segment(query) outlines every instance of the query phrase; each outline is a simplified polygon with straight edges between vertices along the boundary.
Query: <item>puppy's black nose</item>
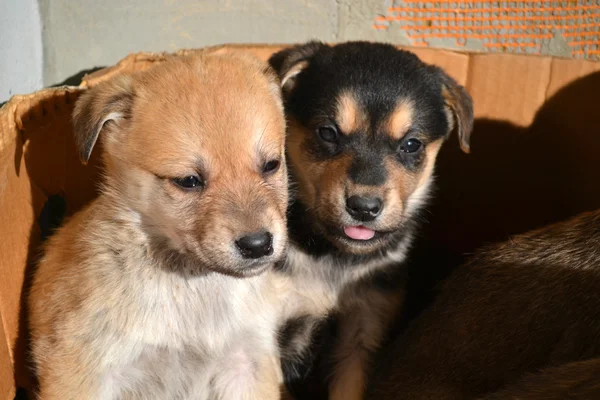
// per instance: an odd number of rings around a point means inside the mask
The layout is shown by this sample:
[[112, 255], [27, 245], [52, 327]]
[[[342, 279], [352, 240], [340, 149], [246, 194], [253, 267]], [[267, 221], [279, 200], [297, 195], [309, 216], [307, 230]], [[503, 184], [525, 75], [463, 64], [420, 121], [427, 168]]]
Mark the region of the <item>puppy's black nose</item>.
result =
[[346, 208], [348, 213], [354, 218], [360, 221], [373, 221], [381, 213], [382, 207], [382, 200], [375, 197], [366, 197], [354, 195], [346, 199]]
[[272, 235], [268, 232], [261, 231], [263, 232], [255, 232], [242, 237], [235, 242], [241, 254], [245, 258], [254, 259], [273, 254], [272, 241]]

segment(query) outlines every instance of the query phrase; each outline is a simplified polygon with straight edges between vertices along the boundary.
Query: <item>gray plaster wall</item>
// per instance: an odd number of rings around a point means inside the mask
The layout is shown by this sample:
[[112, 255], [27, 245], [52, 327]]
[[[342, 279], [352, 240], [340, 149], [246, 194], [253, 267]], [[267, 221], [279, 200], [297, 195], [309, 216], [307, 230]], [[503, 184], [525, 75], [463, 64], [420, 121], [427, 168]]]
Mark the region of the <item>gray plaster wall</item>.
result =
[[[45, 86], [56, 84], [84, 70], [111, 65], [132, 52], [147, 51], [173, 51], [179, 49], [234, 42], [243, 43], [291, 43], [314, 39], [329, 41], [340, 41], [357, 39], [383, 41], [410, 46], [411, 41], [397, 23], [383, 22], [385, 29], [373, 29], [374, 21], [377, 16], [390, 16], [389, 6], [408, 3], [391, 0], [101, 0], [0, 0], [0, 102], [7, 100], [10, 95], [17, 93], [27, 93]], [[483, 40], [469, 39], [460, 47], [455, 40], [430, 38], [428, 42], [429, 46], [472, 51], [486, 51]], [[554, 30], [555, 37], [542, 43], [542, 53], [565, 57], [569, 57], [571, 51], [566, 41]]]
[[9, 99], [12, 95], [29, 93], [42, 87], [43, 81], [42, 46], [41, 23], [37, 0], [0, 0], [0, 103]]
[[332, 41], [349, 38], [376, 39], [377, 32], [370, 27], [377, 12], [383, 12], [390, 2], [386, 0], [224, 0], [217, 1], [197, 0], [78, 0], [39, 0], [41, 16], [43, 22], [44, 84], [54, 84], [82, 70], [97, 66], [111, 65], [131, 52], [144, 51], [168, 51], [231, 42], [258, 43], [286, 43], [317, 39]]
[[385, 12], [392, 0], [146, 0], [0, 0], [0, 102], [6, 101], [13, 94], [28, 93], [46, 86], [57, 84], [84, 70], [111, 65], [132, 52], [147, 51], [166, 51], [232, 42], [253, 43], [291, 43], [314, 39], [329, 41], [360, 39], [389, 40], [398, 43], [409, 44], [406, 39], [398, 36], [398, 31], [381, 33], [372, 29], [373, 16]]

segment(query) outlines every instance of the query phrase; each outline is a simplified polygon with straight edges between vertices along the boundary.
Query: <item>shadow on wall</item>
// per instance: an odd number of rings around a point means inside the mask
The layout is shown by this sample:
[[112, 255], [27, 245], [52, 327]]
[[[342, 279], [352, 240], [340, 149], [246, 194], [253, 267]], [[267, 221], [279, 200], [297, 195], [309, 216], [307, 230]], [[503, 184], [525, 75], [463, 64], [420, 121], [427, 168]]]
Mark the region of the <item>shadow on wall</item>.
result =
[[437, 165], [437, 188], [426, 218], [429, 223], [422, 229], [423, 240], [415, 250], [409, 266], [409, 294], [405, 319], [409, 319], [419, 312], [435, 294], [434, 285], [445, 277], [470, 253], [483, 244], [506, 240], [513, 235], [566, 219], [582, 212], [600, 208], [600, 128], [598, 122], [598, 105], [600, 101], [600, 73], [594, 73], [572, 82], [546, 101], [537, 113], [532, 124], [527, 129], [496, 120], [477, 120], [472, 137], [471, 155], [462, 153], [453, 138], [442, 148]]
[[[416, 250], [410, 270], [409, 310], [417, 310], [424, 304], [436, 279], [445, 275], [463, 254], [471, 252], [483, 243], [505, 239], [510, 235], [563, 219], [586, 210], [600, 208], [600, 171], [598, 157], [600, 150], [600, 133], [597, 122], [597, 106], [600, 102], [600, 72], [579, 79], [561, 90], [544, 104], [530, 127], [520, 128], [501, 121], [477, 120], [473, 137], [471, 155], [462, 155], [453, 137], [442, 150], [438, 163], [438, 189], [427, 217], [429, 223], [422, 232], [428, 240], [422, 248]], [[41, 237], [54, 226], [62, 215], [51, 215], [55, 213], [71, 215], [96, 196], [99, 177], [99, 157], [101, 146], [94, 152], [91, 162], [87, 167], [80, 164], [77, 158], [71, 130], [70, 116], [76, 96], [72, 95], [55, 99], [52, 104], [44, 104], [24, 118], [23, 147], [18, 147], [15, 156], [15, 166], [18, 170], [22, 157], [32, 182], [31, 187], [35, 215], [39, 216], [50, 198], [43, 215], [31, 228], [29, 259], [24, 288], [27, 289], [38, 254]], [[30, 386], [29, 369], [24, 356], [27, 346], [26, 289], [21, 304], [21, 321], [15, 353], [15, 373], [19, 386]], [[79, 79], [83, 74], [77, 74], [73, 79]]]
[[78, 73], [72, 76], [57, 84], [51, 86], [51, 87], [70, 86], [79, 86], [81, 83], [83, 78], [87, 75], [103, 69], [107, 67], [95, 67], [85, 70], [81, 71]]
[[503, 240], [508, 236], [567, 218], [575, 214], [600, 207], [600, 172], [598, 155], [600, 151], [600, 128], [598, 122], [598, 105], [600, 101], [600, 73], [594, 73], [575, 81], [558, 92], [543, 105], [528, 128], [520, 128], [504, 122], [485, 120], [476, 121], [471, 155], [460, 154], [457, 146], [445, 146], [438, 161], [439, 191], [431, 209], [433, 214], [430, 226], [432, 237], [448, 246], [455, 253], [468, 253], [485, 242]]

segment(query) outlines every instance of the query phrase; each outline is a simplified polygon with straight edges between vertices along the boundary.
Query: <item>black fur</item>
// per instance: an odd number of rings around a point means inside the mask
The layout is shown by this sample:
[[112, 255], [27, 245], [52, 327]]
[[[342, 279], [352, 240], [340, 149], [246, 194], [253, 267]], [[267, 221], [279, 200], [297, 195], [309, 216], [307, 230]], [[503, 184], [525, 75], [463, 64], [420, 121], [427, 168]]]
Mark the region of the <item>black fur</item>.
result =
[[[355, 182], [367, 185], [379, 185], [386, 181], [386, 171], [380, 161], [387, 155], [398, 154], [397, 162], [412, 170], [418, 169], [422, 157], [397, 152], [402, 141], [390, 140], [390, 136], [385, 133], [384, 123], [400, 102], [409, 99], [414, 105], [416, 123], [411, 129], [415, 137], [426, 143], [440, 138], [448, 134], [448, 121], [444, 110], [445, 102], [441, 95], [443, 86], [452, 80], [436, 67], [426, 66], [413, 53], [401, 51], [390, 45], [361, 42], [351, 42], [332, 47], [311, 43], [298, 50], [299, 55], [289, 57], [294, 60], [301, 59], [307, 61], [308, 65], [295, 79], [294, 89], [286, 99], [286, 112], [298, 119], [301, 124], [316, 131], [319, 125], [334, 123], [327, 116], [335, 115], [336, 99], [342, 92], [351, 92], [369, 117], [369, 132], [344, 132], [347, 136], [341, 137], [337, 148], [325, 146], [316, 138], [306, 150], [317, 160], [323, 160], [342, 154], [352, 153], [354, 162], [349, 173]], [[270, 60], [274, 68], [284, 63], [277, 54]]]
[[[367, 143], [360, 143], [354, 146], [354, 151], [355, 155], [353, 158], [352, 164], [349, 171], [349, 178], [355, 183], [363, 185], [374, 186], [382, 185], [386, 182], [388, 175], [383, 160], [378, 153], [378, 149], [371, 146]], [[363, 138], [362, 142], [365, 142], [364, 136], [360, 136]]]
[[[441, 95], [444, 88], [457, 95], [467, 106], [467, 118], [472, 119], [471, 101], [467, 93], [440, 69], [423, 63], [412, 52], [399, 50], [390, 44], [363, 42], [351, 42], [331, 46], [316, 41], [286, 49], [272, 56], [269, 63], [281, 76], [298, 62], [305, 61], [308, 65], [294, 79], [294, 87], [285, 98], [286, 113], [295, 118], [304, 126], [311, 127], [316, 131], [318, 126], [325, 123], [336, 125], [326, 117], [335, 114], [335, 100], [340, 93], [346, 91], [352, 93], [358, 102], [367, 112], [371, 132], [348, 132], [341, 138], [337, 150], [332, 151], [331, 147], [322, 145], [316, 135], [307, 151], [315, 161], [330, 159], [344, 153], [351, 153], [353, 161], [348, 174], [352, 181], [365, 185], [381, 185], [388, 177], [382, 160], [389, 154], [395, 154], [397, 161], [411, 171], [417, 168], [422, 160], [422, 153], [411, 155], [397, 151], [402, 141], [414, 136], [425, 143], [441, 138], [448, 134], [448, 122], [445, 110], [446, 103]], [[311, 223], [311, 216], [306, 206], [297, 201], [291, 201], [289, 223], [291, 239], [307, 253], [317, 256], [335, 254], [342, 264], [358, 264], [381, 257], [404, 238], [399, 231], [386, 247], [371, 254], [357, 256], [339, 251]], [[399, 141], [392, 140], [383, 130], [383, 123], [400, 102], [407, 99], [413, 102], [416, 113], [411, 133]], [[414, 217], [403, 230], [409, 231], [417, 224]]]
[[[382, 186], [391, 178], [383, 160], [392, 159], [409, 172], [417, 172], [422, 168], [425, 157], [423, 149], [413, 153], [400, 152], [403, 142], [414, 137], [425, 145], [447, 136], [450, 129], [446, 108], [450, 106], [458, 119], [464, 117], [472, 119], [471, 100], [467, 93], [440, 69], [423, 63], [412, 53], [399, 50], [392, 45], [363, 42], [352, 42], [330, 46], [315, 41], [284, 50], [271, 57], [270, 63], [281, 77], [288, 77], [284, 87], [286, 113], [315, 135], [305, 141], [303, 150], [308, 158], [315, 162], [330, 160], [349, 155], [352, 160], [346, 177], [354, 183], [367, 186]], [[393, 250], [416, 231], [420, 217], [418, 211], [403, 222], [400, 228], [387, 234], [388, 240], [378, 248], [367, 254], [354, 254], [341, 250], [328, 240], [323, 231], [332, 236], [344, 234], [330, 231], [326, 221], [316, 221], [308, 207], [299, 200], [291, 201], [288, 223], [290, 239], [299, 248], [314, 258], [329, 257], [334, 260], [334, 267], [346, 269], [359, 267], [370, 261], [385, 260], [389, 251]], [[341, 132], [333, 142], [319, 137], [319, 127], [327, 126], [340, 130], [333, 118], [337, 112], [337, 100], [342, 93], [350, 93], [369, 119], [361, 132]], [[413, 124], [403, 138], [398, 140], [387, 130], [389, 118], [399, 104], [408, 100], [414, 107]], [[397, 271], [406, 272], [401, 268], [395, 268], [391, 261], [388, 270], [397, 270], [390, 274], [382, 273], [370, 278], [374, 287], [383, 291], [396, 290], [405, 279], [398, 278]], [[295, 385], [303, 374], [315, 368], [300, 367], [297, 359], [286, 359], [284, 345], [282, 362], [286, 381], [297, 388], [303, 385]], [[282, 330], [282, 337], [291, 342], [290, 336], [304, 330], [298, 327], [307, 321], [294, 321]], [[459, 130], [468, 147], [468, 135], [472, 121], [458, 121], [458, 127], [469, 131], [465, 137]], [[321, 337], [331, 337], [331, 323], [323, 326], [319, 333]], [[287, 75], [302, 62], [307, 63], [296, 76]], [[444, 93], [458, 100], [461, 104], [449, 104]], [[308, 356], [299, 362], [314, 363], [314, 358]]]
[[[334, 255], [337, 262], [336, 265], [342, 268], [350, 268], [353, 266], [358, 266], [377, 259], [384, 258], [387, 252], [397, 247], [404, 238], [407, 232], [413, 233], [418, 225], [419, 216], [416, 215], [412, 218], [405, 221], [402, 230], [392, 233], [392, 237], [386, 246], [379, 249], [371, 253], [363, 254], [353, 254], [342, 251], [331, 243], [319, 230], [309, 223], [311, 217], [305, 206], [301, 202], [296, 200], [290, 205], [288, 217], [288, 226], [290, 239], [295, 245], [309, 254], [317, 258], [323, 257], [329, 255]], [[286, 268], [282, 264], [281, 269]]]
[[[328, 372], [327, 367], [331, 348], [330, 344], [335, 341], [337, 334], [337, 321], [335, 315], [330, 315], [326, 320], [314, 320], [302, 319], [300, 323], [304, 324], [304, 329], [308, 328], [312, 330], [310, 337], [311, 346], [305, 350], [302, 354], [298, 354], [293, 357], [282, 357], [282, 364], [286, 386], [296, 399], [326, 400], [328, 397], [328, 392], [327, 387], [324, 383], [322, 377], [327, 376]], [[297, 319], [293, 324], [298, 327]]]
[[[290, 349], [294, 347], [293, 341], [300, 337], [309, 337], [313, 348], [323, 343], [319, 338], [319, 332], [326, 332], [322, 329], [326, 324], [320, 320], [311, 316], [305, 316], [287, 321], [279, 333], [279, 346], [283, 349]], [[295, 381], [299, 381], [307, 377], [310, 371], [317, 352], [311, 351], [305, 351], [301, 352], [295, 352], [292, 354], [284, 354], [283, 358], [286, 362], [288, 374], [288, 382]]]
[[[309, 65], [296, 77], [295, 89], [286, 100], [286, 110], [297, 118], [306, 126], [310, 126], [316, 116], [334, 114], [335, 105], [332, 101], [343, 91], [351, 92], [367, 112], [370, 118], [370, 128], [372, 132], [378, 132], [382, 121], [392, 112], [400, 100], [409, 99], [414, 102], [417, 115], [415, 119], [419, 124], [413, 128], [434, 139], [447, 135], [448, 125], [444, 109], [444, 101], [440, 94], [446, 76], [438, 68], [427, 66], [412, 53], [399, 50], [391, 45], [362, 42], [350, 42], [331, 47], [323, 45], [319, 46], [313, 44], [305, 45], [311, 49], [319, 49], [309, 57], [303, 53]], [[276, 67], [275, 61], [279, 58], [273, 57], [270, 62]]]
[[40, 240], [43, 242], [53, 234], [61, 225], [66, 214], [67, 205], [64, 197], [60, 195], [50, 195], [48, 199], [41, 211], [38, 221], [40, 228]]

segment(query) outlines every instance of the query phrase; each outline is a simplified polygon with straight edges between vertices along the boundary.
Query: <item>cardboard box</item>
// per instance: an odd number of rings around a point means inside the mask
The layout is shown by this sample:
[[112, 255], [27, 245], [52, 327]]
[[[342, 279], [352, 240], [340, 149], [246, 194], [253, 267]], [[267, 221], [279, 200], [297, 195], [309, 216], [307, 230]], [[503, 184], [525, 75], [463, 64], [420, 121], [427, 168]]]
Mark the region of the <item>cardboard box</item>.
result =
[[[439, 65], [468, 89], [474, 98], [476, 119], [470, 155], [461, 154], [454, 136], [441, 153], [437, 169], [438, 187], [425, 233], [443, 248], [457, 254], [467, 253], [480, 244], [568, 217], [582, 211], [600, 207], [600, 63], [509, 54], [468, 54], [429, 49], [413, 49], [424, 61]], [[53, 195], [62, 195], [66, 201], [66, 214], [70, 215], [94, 198], [99, 177], [99, 151], [95, 151], [88, 167], [79, 163], [74, 148], [70, 120], [74, 102], [83, 90], [120, 73], [144, 69], [169, 57], [198, 50], [184, 50], [174, 55], [142, 53], [130, 55], [115, 66], [86, 76], [81, 86], [46, 89], [33, 94], [13, 97], [0, 111], [0, 341], [0, 399], [13, 399], [16, 386], [27, 387], [29, 382], [24, 353], [27, 337], [24, 293], [40, 250], [41, 225], [48, 225], [48, 212], [42, 212], [45, 205], [63, 206]], [[277, 46], [242, 46], [264, 59], [281, 47]]]

